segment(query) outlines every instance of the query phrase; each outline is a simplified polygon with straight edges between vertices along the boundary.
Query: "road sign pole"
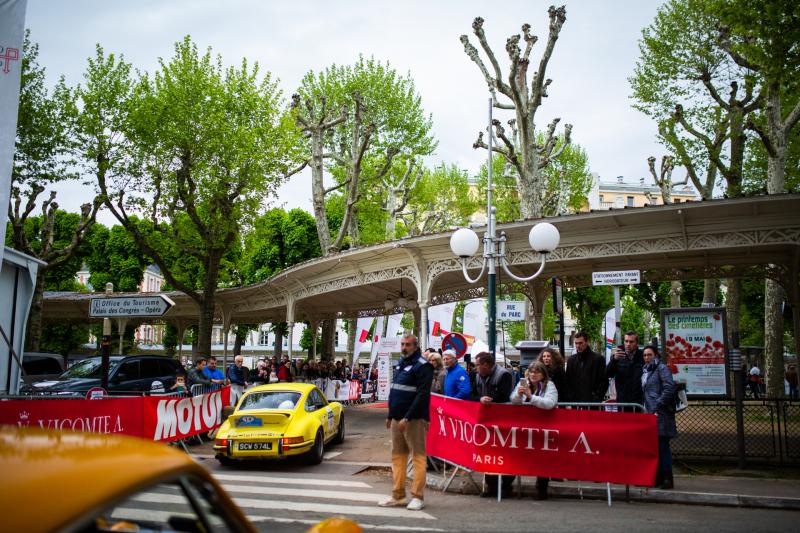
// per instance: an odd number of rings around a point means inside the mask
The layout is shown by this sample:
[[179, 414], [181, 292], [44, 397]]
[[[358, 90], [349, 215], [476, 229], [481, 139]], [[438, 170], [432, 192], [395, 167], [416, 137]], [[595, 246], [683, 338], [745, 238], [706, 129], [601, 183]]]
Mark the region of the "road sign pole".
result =
[[[108, 390], [108, 384], [111, 349], [111, 322], [110, 318], [103, 318], [103, 328], [101, 344], [101, 385], [103, 389]], [[108, 282], [106, 285], [105, 294], [108, 296], [113, 294], [113, 283]]]
[[616, 345], [620, 345], [622, 340], [621, 329], [621, 311], [620, 292], [620, 288], [617, 284], [613, 288], [614, 293], [615, 311], [615, 341]]

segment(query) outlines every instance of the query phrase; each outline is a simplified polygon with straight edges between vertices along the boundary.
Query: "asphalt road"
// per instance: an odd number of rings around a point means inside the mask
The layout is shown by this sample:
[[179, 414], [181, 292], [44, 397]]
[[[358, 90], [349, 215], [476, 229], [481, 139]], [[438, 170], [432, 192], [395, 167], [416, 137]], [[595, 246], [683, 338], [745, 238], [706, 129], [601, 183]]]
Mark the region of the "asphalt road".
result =
[[[261, 531], [278, 532], [303, 532], [328, 516], [346, 516], [355, 520], [367, 531], [428, 532], [445, 531], [449, 532], [610, 531], [672, 531], [757, 532], [796, 530], [799, 515], [795, 512], [646, 503], [614, 502], [610, 509], [604, 501], [567, 499], [538, 502], [531, 499], [510, 498], [499, 503], [474, 496], [441, 493], [428, 489], [426, 493], [426, 508], [420, 512], [377, 507], [377, 502], [390, 493], [391, 481], [387, 474], [347, 462], [336, 461], [338, 455], [317, 466], [308, 466], [293, 462], [250, 463], [232, 468], [219, 466], [214, 460], [202, 461]], [[336, 447], [329, 447], [327, 454], [336, 454]]]

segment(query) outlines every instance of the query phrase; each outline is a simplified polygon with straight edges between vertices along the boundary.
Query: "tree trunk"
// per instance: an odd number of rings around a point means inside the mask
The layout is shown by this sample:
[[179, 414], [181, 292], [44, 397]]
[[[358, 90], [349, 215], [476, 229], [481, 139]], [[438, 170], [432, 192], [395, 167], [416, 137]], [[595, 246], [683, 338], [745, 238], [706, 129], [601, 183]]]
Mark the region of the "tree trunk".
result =
[[331, 238], [326, 214], [323, 176], [323, 131], [311, 131], [312, 156], [311, 160], [312, 182], [312, 200], [318, 235], [320, 243], [322, 255], [324, 256], [330, 254]]
[[357, 319], [351, 318], [347, 320], [347, 329], [348, 333], [347, 346], [347, 353], [351, 359], [350, 363], [351, 369], [357, 364], [357, 356], [355, 353], [355, 344], [357, 333]]
[[547, 296], [547, 282], [538, 278], [528, 282], [527, 283], [529, 295], [529, 304], [527, 307], [525, 327], [527, 338], [533, 340], [543, 340], [543, 325], [544, 307]]
[[193, 350], [193, 360], [199, 357], [209, 357], [211, 354], [211, 338], [213, 330], [215, 306], [213, 297], [203, 299], [200, 304], [196, 344], [196, 351]]
[[739, 347], [740, 343], [740, 316], [741, 294], [741, 280], [737, 278], [729, 278], [727, 281], [727, 289], [725, 307], [726, 305], [727, 324], [728, 338], [727, 340], [729, 348]]
[[396, 192], [394, 188], [390, 186], [387, 190], [386, 211], [387, 215], [386, 232], [386, 240], [389, 241], [394, 239], [396, 235], [396, 224], [397, 214], [396, 210], [397, 204]]
[[765, 309], [764, 353], [764, 366], [767, 390], [767, 396], [773, 398], [782, 397], [784, 392], [783, 329], [782, 305], [784, 298], [783, 288], [774, 280], [766, 279], [764, 303]]
[[669, 294], [670, 298], [670, 308], [681, 308], [681, 301], [682, 285], [681, 281], [671, 281]]
[[235, 340], [234, 345], [232, 350], [233, 358], [241, 354], [241, 349], [246, 337], [248, 330], [245, 328], [241, 328], [237, 326], [235, 336]]
[[716, 304], [719, 287], [719, 280], [715, 279], [704, 279], [704, 287], [703, 304]]
[[335, 327], [336, 323], [335, 319], [327, 319], [322, 322], [322, 351], [320, 355], [320, 361], [332, 361], [335, 357]]
[[40, 268], [38, 271], [30, 308], [27, 326], [26, 337], [26, 351], [34, 352], [38, 352], [40, 347], [42, 324], [43, 288], [46, 269]]
[[275, 336], [274, 347], [274, 354], [279, 360], [282, 356], [283, 334], [282, 328], [275, 328], [274, 331]]

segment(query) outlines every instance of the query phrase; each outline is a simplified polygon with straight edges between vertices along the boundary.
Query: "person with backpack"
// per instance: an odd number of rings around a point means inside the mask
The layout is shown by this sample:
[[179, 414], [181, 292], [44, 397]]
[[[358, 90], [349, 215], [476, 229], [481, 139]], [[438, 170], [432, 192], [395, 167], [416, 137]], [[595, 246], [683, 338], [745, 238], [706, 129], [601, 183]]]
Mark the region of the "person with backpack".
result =
[[674, 485], [672, 466], [672, 455], [669, 441], [677, 436], [677, 430], [675, 416], [675, 396], [676, 388], [669, 368], [660, 360], [658, 348], [654, 346], [646, 346], [643, 351], [644, 366], [641, 379], [644, 405], [647, 413], [656, 414], [658, 431], [658, 456], [659, 460], [655, 486], [661, 489], [672, 489]]

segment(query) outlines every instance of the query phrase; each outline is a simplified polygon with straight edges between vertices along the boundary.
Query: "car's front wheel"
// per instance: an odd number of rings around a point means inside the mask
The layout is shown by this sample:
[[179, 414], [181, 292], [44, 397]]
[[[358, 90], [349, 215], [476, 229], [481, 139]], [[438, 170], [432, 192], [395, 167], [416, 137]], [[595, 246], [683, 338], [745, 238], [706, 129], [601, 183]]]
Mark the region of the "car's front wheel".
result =
[[334, 444], [342, 444], [345, 439], [345, 418], [343, 412], [340, 416], [340, 419], [337, 432], [333, 440]]
[[319, 464], [322, 462], [324, 451], [324, 440], [321, 428], [317, 433], [314, 442], [312, 449], [308, 451], [306, 457], [308, 464], [315, 465]]

